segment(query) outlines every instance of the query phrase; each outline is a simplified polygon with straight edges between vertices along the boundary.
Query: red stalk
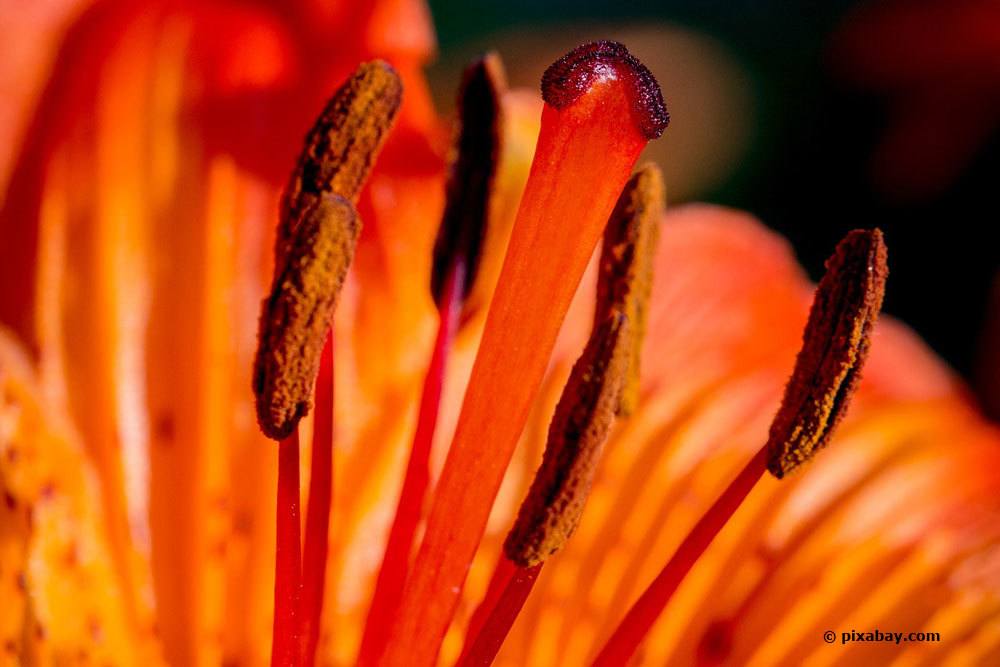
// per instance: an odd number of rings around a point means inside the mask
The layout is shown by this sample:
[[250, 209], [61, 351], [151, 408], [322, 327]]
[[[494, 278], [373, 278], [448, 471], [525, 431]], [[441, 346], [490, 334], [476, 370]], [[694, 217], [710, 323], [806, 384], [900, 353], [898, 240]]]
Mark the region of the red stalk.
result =
[[301, 592], [301, 562], [299, 502], [299, 443], [297, 430], [279, 443], [276, 537], [276, 556], [274, 614], [271, 667], [297, 666], [299, 662], [300, 643], [299, 612]]
[[739, 507], [765, 471], [768, 458], [768, 450], [766, 444], [755, 455], [696, 524], [658, 575], [632, 607], [593, 663], [594, 667], [622, 666], [627, 663], [650, 630], [688, 572]]
[[467, 654], [475, 637], [479, 634], [514, 574], [517, 565], [501, 554], [494, 571], [484, 597], [471, 616], [466, 632], [466, 640], [461, 654], [462, 658]]
[[486, 596], [470, 622], [465, 646], [456, 667], [489, 667], [493, 662], [532, 589], [544, 562], [529, 568], [521, 568], [502, 555], [499, 560]]
[[303, 555], [302, 620], [302, 666], [307, 667], [314, 665], [323, 605], [333, 478], [333, 395], [334, 385], [333, 362], [333, 340], [332, 332], [328, 335], [322, 352], [315, 393], [315, 413], [311, 460], [311, 471]]
[[446, 278], [439, 310], [439, 325], [430, 363], [425, 377], [416, 430], [400, 496], [367, 618], [358, 660], [361, 665], [375, 664], [385, 649], [389, 636], [389, 624], [399, 604], [407, 574], [415, 536], [429, 483], [429, 461], [438, 415], [448, 356], [457, 326], [464, 288], [464, 263], [458, 260]]
[[659, 90], [646, 70], [624, 56], [620, 45], [607, 52], [599, 45], [590, 45], [574, 52], [569, 75], [548, 82], [553, 103], [546, 102], [536, 151], [471, 376], [454, 437], [431, 507], [424, 539], [405, 585], [383, 664], [421, 667], [433, 665], [455, 609], [469, 567], [482, 536], [501, 481], [547, 367], [555, 340], [573, 295], [619, 195], [642, 148], [665, 124], [665, 111], [649, 100], [659, 100]]

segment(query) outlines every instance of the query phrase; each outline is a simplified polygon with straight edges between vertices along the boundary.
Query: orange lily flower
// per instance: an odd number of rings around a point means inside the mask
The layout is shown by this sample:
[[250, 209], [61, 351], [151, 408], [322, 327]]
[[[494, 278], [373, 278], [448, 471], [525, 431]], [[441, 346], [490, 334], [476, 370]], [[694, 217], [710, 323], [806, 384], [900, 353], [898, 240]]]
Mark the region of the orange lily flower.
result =
[[[355, 207], [363, 227], [333, 323], [333, 396], [301, 422], [299, 439], [307, 453], [325, 410], [333, 425], [332, 508], [316, 663], [451, 664], [461, 657], [517, 510], [539, 464], [556, 403], [592, 329], [598, 266], [591, 252], [650, 129], [633, 123], [636, 65], [605, 61], [595, 96], [557, 103], [497, 87], [498, 144], [476, 277], [458, 306], [431, 289], [435, 238], [445, 210], [447, 134], [431, 106], [420, 70], [434, 48], [427, 12], [416, 0], [353, 3], [119, 2], [103, 0], [75, 17], [44, 80], [8, 176], [0, 218], [0, 583], [0, 654], [6, 662], [32, 664], [265, 664], [273, 652], [278, 447], [257, 431], [251, 380], [260, 303], [269, 285], [279, 200], [302, 136], [324, 102], [361, 62], [382, 57], [397, 71], [405, 89], [399, 114]], [[904, 326], [884, 317], [875, 329], [863, 381], [833, 442], [801, 473], [757, 483], [691, 568], [639, 647], [635, 664], [990, 664], [1000, 658], [999, 433], [975, 412], [959, 380]], [[652, 278], [635, 409], [611, 426], [578, 527], [536, 579], [495, 660], [502, 665], [585, 665], [596, 658], [632, 606], [709, 507], [765, 441], [799, 346], [813, 291], [786, 244], [747, 214], [691, 204], [665, 213], [651, 258]], [[372, 602], [396, 514], [429, 372], [442, 373], [436, 428], [428, 445], [429, 491], [415, 494], [418, 524], [401, 557], [405, 583], [370, 640]], [[841, 642], [842, 632], [938, 632], [940, 641]], [[314, 471], [302, 455], [303, 508]], [[444, 315], [453, 316], [452, 334], [434, 337]], [[517, 348], [528, 331], [537, 347]]]

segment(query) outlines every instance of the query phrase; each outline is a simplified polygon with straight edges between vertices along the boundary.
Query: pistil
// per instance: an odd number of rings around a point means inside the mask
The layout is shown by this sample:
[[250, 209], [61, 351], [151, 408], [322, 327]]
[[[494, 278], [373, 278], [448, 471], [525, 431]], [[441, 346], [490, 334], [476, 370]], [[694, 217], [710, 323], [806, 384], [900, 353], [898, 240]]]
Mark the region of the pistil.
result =
[[803, 337], [803, 344], [767, 441], [696, 524], [661, 571], [632, 607], [595, 660], [595, 667], [625, 666], [638, 648], [687, 574], [742, 503], [767, 469], [778, 478], [811, 459], [819, 449], [827, 444], [845, 413], [854, 392], [870, 347], [872, 330], [880, 310], [887, 276], [886, 251], [881, 232], [877, 229], [870, 231], [855, 230], [846, 236], [827, 263], [827, 270], [817, 289]]
[[506, 555], [499, 559], [486, 596], [474, 614], [467, 632], [467, 640], [460, 663], [464, 665], [488, 665], [492, 662], [533, 587], [545, 559], [557, 551], [577, 527], [614, 414], [628, 414], [638, 400], [639, 360], [652, 281], [653, 256], [664, 204], [662, 176], [657, 166], [648, 163], [629, 179], [618, 200], [604, 232], [598, 279], [594, 325], [588, 347], [572, 372], [553, 419], [543, 461], [505, 544]]
[[665, 128], [668, 117], [653, 75], [617, 43], [601, 42], [579, 47], [551, 67], [543, 79], [544, 110], [536, 152], [474, 366], [453, 441], [429, 515], [426, 532], [393, 625], [387, 663], [430, 666], [435, 660], [501, 481], [543, 377], [555, 339], [571, 299], [608, 218], [642, 148]]

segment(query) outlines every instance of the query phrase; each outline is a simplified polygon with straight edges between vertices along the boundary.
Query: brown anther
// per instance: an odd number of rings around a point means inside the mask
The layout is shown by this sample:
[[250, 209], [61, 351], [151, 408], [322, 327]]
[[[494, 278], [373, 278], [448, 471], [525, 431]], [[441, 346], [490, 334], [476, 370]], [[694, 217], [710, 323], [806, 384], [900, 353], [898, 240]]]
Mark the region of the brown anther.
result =
[[314, 201], [314, 206], [301, 212], [300, 220], [288, 245], [285, 262], [276, 268], [271, 294], [262, 304], [257, 355], [255, 359], [253, 387], [255, 391], [258, 422], [265, 435], [277, 440], [287, 437], [310, 408], [312, 391], [318, 371], [320, 356], [340, 291], [352, 258], [360, 226], [358, 217], [351, 202], [338, 194], [325, 194]]
[[610, 75], [627, 77], [633, 88], [633, 106], [639, 126], [648, 139], [658, 138], [669, 123], [669, 117], [659, 85], [651, 72], [628, 51], [624, 45], [613, 41], [604, 40], [580, 45], [551, 65], [543, 75], [541, 88], [544, 101], [555, 108], [560, 109], [573, 103], [581, 96], [599, 79]]
[[876, 230], [853, 230], [840, 243], [826, 265], [827, 269], [817, 288], [793, 374], [786, 387], [781, 406], [771, 426], [768, 444], [768, 468], [778, 479], [810, 459], [820, 449], [827, 445], [835, 428], [844, 415], [860, 378], [860, 373], [870, 347], [872, 329], [880, 311], [888, 272], [886, 247], [881, 232]]
[[276, 248], [276, 266], [283, 265], [283, 254], [294, 237], [295, 229], [307, 212], [317, 206], [317, 201], [325, 194], [336, 194], [354, 204], [398, 112], [402, 98], [402, 83], [394, 69], [384, 61], [376, 60], [361, 64], [346, 82], [335, 93], [306, 137], [304, 148], [284, 194]]
[[628, 357], [629, 324], [625, 316], [617, 312], [593, 332], [584, 351], [572, 370], [550, 425], [543, 459], [504, 546], [507, 557], [520, 567], [532, 567], [558, 551], [572, 534], [578, 524], [595, 475], [597, 465], [620, 401]]
[[501, 98], [506, 89], [506, 80], [501, 60], [497, 54], [489, 53], [470, 65], [465, 71], [458, 97], [459, 128], [446, 189], [446, 204], [434, 248], [431, 284], [432, 296], [440, 303], [448, 273], [459, 262], [463, 262], [465, 275], [462, 296], [467, 296], [473, 285], [488, 221], [489, 207], [501, 149], [502, 129]]
[[632, 339], [629, 344], [629, 363], [618, 415], [627, 416], [633, 412], [639, 401], [641, 352], [648, 319], [648, 307], [652, 285], [654, 257], [659, 236], [659, 226], [664, 207], [664, 186], [661, 172], [657, 166], [651, 163], [642, 166], [628, 181], [619, 198], [605, 231], [599, 268], [594, 325], [595, 329], [613, 313], [623, 313], [628, 319]]
[[279, 440], [290, 435], [311, 405], [311, 392], [318, 370], [319, 358], [341, 287], [353, 257], [360, 221], [353, 205], [400, 108], [403, 85], [393, 68], [381, 60], [362, 64], [335, 94], [306, 138], [305, 146], [284, 195], [275, 248], [275, 273], [270, 295], [263, 303], [253, 381], [259, 423], [265, 435]]

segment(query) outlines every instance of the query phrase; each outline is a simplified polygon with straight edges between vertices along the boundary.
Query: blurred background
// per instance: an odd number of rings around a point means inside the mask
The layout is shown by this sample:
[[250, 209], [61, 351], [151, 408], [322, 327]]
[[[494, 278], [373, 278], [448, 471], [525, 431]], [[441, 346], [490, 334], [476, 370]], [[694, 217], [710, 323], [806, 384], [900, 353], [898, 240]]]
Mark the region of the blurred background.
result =
[[748, 210], [787, 237], [814, 280], [835, 243], [849, 228], [879, 226], [886, 232], [892, 270], [885, 309], [915, 327], [934, 349], [975, 385], [988, 411], [999, 416], [1000, 254], [996, 240], [1000, 211], [1000, 3], [993, 0], [825, 0], [674, 0], [655, 2], [608, 0], [431, 0], [440, 46], [439, 58], [431, 69], [431, 82], [441, 110], [450, 108], [459, 69], [476, 53], [493, 47], [503, 55], [512, 85], [535, 87], [546, 65], [580, 41], [608, 37], [622, 41], [659, 77], [672, 118], [671, 126], [649, 155], [665, 168], [670, 203], [703, 200]]

